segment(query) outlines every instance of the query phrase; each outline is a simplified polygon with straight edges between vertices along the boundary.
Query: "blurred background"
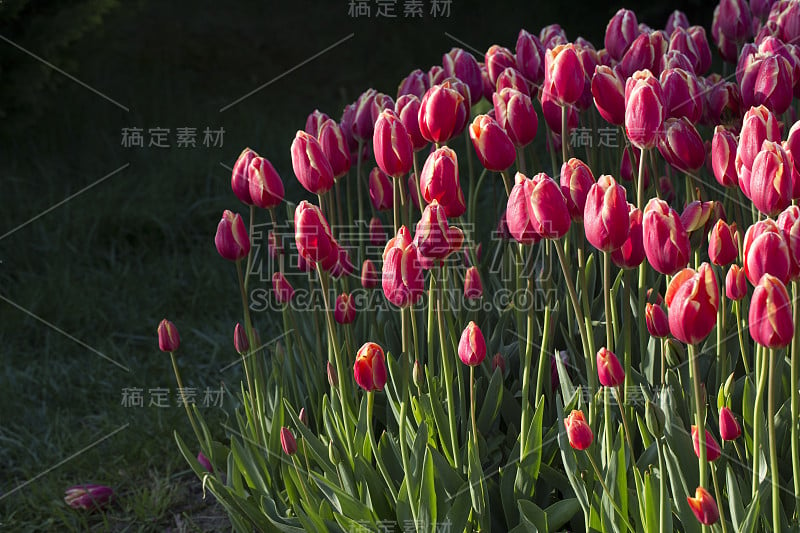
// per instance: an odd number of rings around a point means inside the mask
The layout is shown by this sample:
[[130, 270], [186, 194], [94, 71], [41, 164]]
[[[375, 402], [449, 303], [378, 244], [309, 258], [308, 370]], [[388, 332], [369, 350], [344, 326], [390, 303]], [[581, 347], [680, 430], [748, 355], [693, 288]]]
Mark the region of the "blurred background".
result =
[[[236, 358], [230, 337], [240, 312], [233, 266], [218, 257], [212, 239], [222, 209], [245, 211], [230, 191], [230, 167], [246, 145], [270, 159], [287, 184], [287, 198], [297, 202], [304, 197], [291, 171], [288, 146], [315, 107], [338, 119], [343, 108], [369, 86], [395, 97], [399, 81], [414, 68], [428, 69], [454, 46], [484, 50], [497, 43], [513, 50], [520, 27], [536, 34], [543, 25], [559, 22], [571, 40], [582, 35], [601, 49], [607, 20], [622, 6], [635, 10], [639, 21], [660, 29], [676, 8], [709, 31], [714, 3], [701, 0], [649, 1], [531, 1], [421, 0], [422, 17], [403, 17], [408, 0], [394, 2], [397, 18], [376, 18], [380, 1], [278, 2], [196, 0], [192, 2], [89, 0], [4, 0], [0, 9], [0, 314], [0, 529], [25, 530], [97, 529], [102, 530], [215, 530], [226, 524], [223, 513], [201, 497], [201, 488], [178, 455], [171, 431], [189, 432], [184, 411], [175, 404], [175, 389], [168, 358], [156, 350], [155, 327], [164, 316], [176, 322], [184, 341], [179, 359], [186, 383], [200, 391], [230, 387], [234, 392], [240, 379], [238, 367], [219, 371]], [[88, 516], [70, 511], [61, 500], [66, 486], [91, 482], [112, 485], [120, 496], [109, 514]], [[204, 413], [211, 423], [224, 421], [236, 403], [232, 395], [220, 406], [208, 406]], [[171, 394], [169, 407], [150, 405], [149, 390], [166, 387]], [[126, 391], [143, 390], [144, 406], [126, 405]], [[177, 140], [181, 131], [189, 135], [194, 128], [194, 148]], [[137, 129], [141, 131], [144, 147], [130, 146]], [[369, 5], [371, 14], [356, 17], [352, 9]]]

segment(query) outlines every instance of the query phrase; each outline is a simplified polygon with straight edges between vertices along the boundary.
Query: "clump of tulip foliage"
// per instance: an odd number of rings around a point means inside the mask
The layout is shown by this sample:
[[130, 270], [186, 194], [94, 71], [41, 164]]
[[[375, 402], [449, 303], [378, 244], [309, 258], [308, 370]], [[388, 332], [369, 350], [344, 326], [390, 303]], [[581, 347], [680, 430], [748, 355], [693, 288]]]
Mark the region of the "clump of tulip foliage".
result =
[[[482, 58], [456, 47], [426, 72], [416, 69], [401, 81], [396, 96], [368, 89], [336, 119], [315, 110], [290, 144], [293, 175], [309, 193], [305, 198], [285, 199], [283, 179], [267, 159], [246, 148], [233, 169], [231, 189], [250, 212], [224, 211], [214, 240], [220, 255], [235, 265], [243, 311], [231, 348], [240, 354], [244, 377], [237, 416], [221, 429], [208, 427], [197, 409], [186, 407], [205, 464], [184, 435], [175, 436], [186, 459], [228, 513], [236, 530], [321, 531], [787, 531], [800, 525], [800, 315], [794, 303], [800, 294], [800, 103], [800, 0], [721, 0], [710, 33], [676, 10], [661, 30], [638, 22], [635, 13], [621, 8], [608, 23], [602, 49], [579, 37], [571, 42], [558, 24], [519, 33], [514, 49], [493, 45]], [[169, 353], [180, 385], [178, 328], [166, 321], [159, 330], [160, 347]], [[255, 314], [248, 298], [256, 283], [270, 291], [274, 310]], [[254, 243], [253, 224], [261, 216], [273, 229]], [[282, 221], [292, 228], [288, 236], [276, 233]]]

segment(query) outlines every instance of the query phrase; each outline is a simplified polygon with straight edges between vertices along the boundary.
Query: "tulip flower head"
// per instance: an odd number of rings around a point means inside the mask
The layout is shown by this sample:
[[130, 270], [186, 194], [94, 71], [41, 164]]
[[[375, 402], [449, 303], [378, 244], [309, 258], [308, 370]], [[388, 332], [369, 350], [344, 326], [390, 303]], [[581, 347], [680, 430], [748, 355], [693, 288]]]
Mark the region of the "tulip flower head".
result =
[[277, 206], [283, 201], [284, 195], [284, 189], [282, 180], [272, 165], [267, 159], [260, 157], [253, 157], [248, 168], [248, 175], [249, 193], [253, 204], [264, 209], [269, 209]]
[[655, 270], [664, 274], [673, 275], [688, 263], [691, 249], [688, 234], [678, 214], [664, 201], [654, 197], [648, 202], [643, 215], [643, 239], [645, 251], [648, 261]]
[[366, 391], [370, 392], [383, 390], [386, 383], [387, 378], [385, 358], [383, 350], [379, 345], [373, 342], [367, 342], [358, 350], [355, 361], [354, 368], [354, 377], [357, 384]]
[[742, 299], [747, 293], [746, 276], [743, 268], [736, 264], [733, 264], [728, 271], [725, 284], [726, 288], [726, 296], [729, 300], [738, 301]]
[[[720, 457], [721, 453], [720, 446], [708, 430], [705, 430], [705, 439], [706, 457], [708, 461], [714, 461]], [[700, 454], [699, 432], [696, 425], [692, 425], [691, 430], [694, 452], [699, 458]]]
[[380, 113], [374, 126], [373, 149], [376, 162], [381, 169], [389, 176], [396, 177], [406, 174], [411, 168], [413, 164], [413, 148], [411, 138], [401, 120], [393, 110], [386, 109]]
[[178, 330], [172, 322], [164, 318], [159, 324], [157, 329], [159, 345], [159, 349], [164, 352], [173, 352], [177, 351], [180, 345], [180, 336]]
[[782, 348], [788, 346], [792, 339], [793, 333], [792, 307], [788, 292], [784, 284], [777, 278], [769, 274], [764, 274], [755, 289], [750, 303], [749, 318], [749, 331], [753, 340], [759, 344], [768, 348]]
[[479, 327], [472, 320], [463, 331], [460, 340], [458, 347], [458, 353], [459, 357], [464, 364], [470, 366], [477, 366], [481, 364], [485, 358], [486, 354], [486, 345], [484, 337]]
[[231, 187], [235, 195], [246, 205], [254, 205], [250, 195], [249, 174], [250, 162], [259, 155], [249, 148], [245, 148], [241, 153], [237, 159], [232, 170]]
[[215, 243], [218, 253], [224, 258], [233, 261], [241, 260], [249, 254], [251, 246], [250, 240], [244, 223], [240, 215], [227, 210], [225, 210], [218, 225], [215, 237]]
[[628, 236], [630, 225], [629, 210], [624, 187], [620, 186], [610, 175], [603, 175], [591, 187], [588, 194], [584, 210], [584, 226], [587, 240], [597, 249], [605, 252], [615, 250], [624, 244]]
[[462, 231], [458, 228], [449, 226], [444, 210], [435, 199], [425, 209], [420, 220], [417, 224], [414, 239], [414, 243], [422, 256], [431, 259], [444, 259], [452, 253], [460, 250], [464, 239]]
[[716, 319], [719, 303], [719, 291], [714, 271], [708, 263], [703, 263], [697, 271], [687, 268], [681, 271], [674, 276], [667, 290], [665, 300], [667, 305], [670, 330], [674, 337], [687, 344], [695, 344], [706, 338], [716, 324]]
[[294, 455], [297, 451], [297, 443], [295, 438], [291, 431], [285, 426], [280, 429], [280, 439], [282, 448], [285, 454], [290, 455]]
[[112, 488], [107, 486], [96, 484], [83, 484], [70, 487], [65, 491], [64, 502], [74, 509], [79, 509], [88, 511], [101, 509], [109, 504], [114, 497], [114, 492]]
[[657, 78], [648, 70], [635, 72], [626, 82], [625, 97], [625, 128], [629, 139], [633, 145], [641, 149], [647, 149], [655, 147], [662, 135], [664, 121], [666, 116], [664, 98], [661, 86]]
[[728, 407], [724, 406], [719, 410], [719, 419], [720, 435], [722, 440], [729, 441], [735, 440], [741, 435], [742, 431], [740, 426], [732, 412]]
[[646, 326], [650, 335], [657, 338], [663, 338], [669, 335], [669, 325], [667, 313], [666, 313], [661, 305], [648, 302], [646, 303], [645, 312]]
[[699, 486], [696, 490], [695, 497], [687, 497], [688, 504], [699, 522], [705, 525], [711, 525], [715, 523], [719, 520], [719, 511], [717, 505], [712, 496], [707, 490]]
[[464, 297], [468, 300], [475, 300], [480, 299], [483, 295], [483, 288], [479, 271], [476, 266], [472, 266], [467, 269], [465, 276], [464, 289]]
[[383, 254], [382, 286], [384, 294], [391, 303], [399, 307], [404, 307], [415, 304], [421, 297], [424, 291], [424, 282], [423, 271], [417, 247], [413, 243], [408, 229], [403, 225], [398, 231], [397, 235], [387, 243]]
[[291, 147], [291, 156], [294, 173], [304, 188], [313, 194], [319, 195], [323, 194], [332, 188], [334, 181], [333, 169], [317, 139], [304, 131], [298, 131]]
[[577, 410], [573, 410], [564, 421], [568, 440], [572, 448], [579, 450], [585, 450], [590, 446], [593, 440], [593, 434], [591, 429], [588, 424], [582, 411]]
[[599, 382], [602, 386], [609, 387], [616, 387], [621, 386], [624, 382], [625, 374], [621, 364], [616, 355], [604, 347], [598, 351], [596, 356]]
[[587, 197], [590, 190], [595, 181], [591, 169], [582, 161], [576, 158], [572, 158], [561, 165], [560, 184], [562, 193], [566, 201], [568, 210], [573, 221], [582, 221]]
[[350, 294], [344, 293], [338, 295], [335, 302], [334, 317], [337, 323], [342, 324], [351, 324], [355, 319], [356, 311], [354, 301]]
[[481, 164], [488, 170], [498, 172], [504, 171], [514, 163], [516, 156], [516, 150], [511, 139], [501, 126], [492, 118], [487, 115], [477, 115], [469, 128], [469, 134]]

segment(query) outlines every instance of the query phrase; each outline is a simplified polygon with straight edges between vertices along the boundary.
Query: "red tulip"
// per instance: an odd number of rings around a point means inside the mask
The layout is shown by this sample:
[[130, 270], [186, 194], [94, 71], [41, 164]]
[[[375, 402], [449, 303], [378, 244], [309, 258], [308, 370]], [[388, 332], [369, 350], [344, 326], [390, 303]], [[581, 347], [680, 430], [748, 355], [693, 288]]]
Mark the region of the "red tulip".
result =
[[516, 150], [510, 138], [496, 121], [487, 115], [477, 115], [469, 128], [469, 134], [481, 164], [488, 170], [499, 172], [506, 170], [514, 163], [516, 156]]
[[294, 295], [294, 289], [286, 278], [282, 272], [275, 272], [272, 277], [273, 292], [274, 292], [276, 299], [280, 304], [285, 304], [291, 301]]
[[791, 265], [789, 249], [778, 226], [770, 218], [756, 223], [749, 227], [745, 234], [744, 241], [744, 267], [745, 275], [752, 285], [757, 285], [762, 276], [768, 273], [778, 278], [784, 283], [788, 282]]
[[448, 53], [443, 56], [443, 68], [444, 72], [447, 77], [455, 77], [468, 86], [473, 101], [477, 101], [482, 91], [482, 83], [480, 67], [474, 56], [470, 53], [460, 48], [452, 48]]
[[667, 22], [665, 26], [665, 31], [670, 35], [674, 29], [678, 27], [687, 28], [689, 27], [689, 22], [687, 17], [685, 13], [679, 10], [674, 10], [668, 17]]
[[399, 117], [391, 110], [386, 109], [381, 112], [377, 119], [374, 127], [373, 144], [374, 156], [379, 167], [389, 176], [396, 177], [406, 174], [411, 168], [413, 164], [413, 149], [410, 136]]
[[463, 243], [463, 234], [459, 228], [449, 226], [443, 209], [435, 199], [425, 209], [420, 220], [417, 224], [414, 239], [414, 243], [422, 257], [432, 259], [443, 259], [460, 249]]
[[567, 436], [570, 444], [574, 449], [581, 450], [587, 449], [591, 444], [593, 440], [593, 434], [588, 424], [582, 411], [573, 410], [568, 417], [564, 420]]
[[784, 283], [779, 279], [769, 274], [764, 274], [755, 289], [751, 299], [748, 319], [750, 334], [754, 341], [767, 348], [782, 348], [788, 346], [792, 340], [793, 330], [792, 303]]
[[697, 200], [689, 203], [684, 209], [680, 216], [681, 223], [687, 233], [691, 233], [707, 226], [710, 218], [715, 209], [716, 202], [711, 201], [705, 202]]
[[424, 279], [417, 248], [412, 242], [408, 229], [403, 225], [398, 231], [397, 235], [388, 242], [383, 253], [383, 264], [382, 285], [385, 296], [393, 304], [399, 307], [405, 307], [416, 303], [421, 297], [424, 291]]
[[332, 236], [329, 224], [318, 207], [306, 201], [301, 201], [296, 208], [294, 217], [295, 233], [295, 241], [299, 254], [307, 261], [313, 263], [319, 263], [324, 269], [329, 270], [338, 262], [339, 246]]
[[487, 51], [484, 58], [487, 72], [493, 86], [496, 86], [497, 79], [501, 72], [510, 67], [516, 68], [516, 61], [511, 51], [504, 47], [497, 45], [492, 45]]
[[112, 488], [107, 486], [96, 484], [84, 484], [70, 487], [66, 489], [64, 499], [65, 503], [74, 509], [80, 509], [89, 511], [100, 509], [109, 504], [114, 497], [114, 492]]
[[704, 91], [694, 73], [678, 68], [668, 68], [662, 72], [659, 78], [664, 97], [666, 116], [675, 118], [686, 117], [690, 123], [696, 123], [702, 118], [704, 109]]
[[724, 221], [720, 219], [716, 223], [709, 234], [709, 241], [708, 252], [710, 263], [720, 266], [724, 266], [729, 264], [736, 260], [738, 256], [738, 247], [736, 235], [736, 223], [729, 225]]
[[704, 84], [707, 98], [706, 103], [704, 120], [706, 124], [711, 125], [723, 122], [738, 121], [743, 114], [741, 93], [738, 85], [734, 82], [714, 81], [715, 78], [709, 76]]
[[713, 173], [718, 183], [725, 187], [733, 187], [738, 185], [738, 177], [735, 164], [736, 160], [737, 142], [735, 135], [724, 127], [718, 124], [715, 129], [712, 143], [711, 156]]
[[598, 65], [595, 70], [591, 82], [591, 91], [595, 105], [598, 111], [603, 118], [610, 123], [616, 125], [623, 125], [625, 118], [625, 81], [616, 69], [603, 65]]
[[611, 252], [611, 260], [619, 267], [625, 269], [632, 269], [638, 267], [645, 259], [645, 251], [643, 241], [643, 228], [642, 224], [643, 218], [642, 212], [635, 206], [628, 203], [630, 225], [627, 239], [620, 248], [616, 249]]
[[[702, 26], [691, 26], [686, 31], [692, 42], [692, 46], [681, 46], [676, 42], [674, 47], [690, 53], [687, 54], [692, 61], [694, 67], [694, 72], [699, 76], [704, 74], [711, 67], [711, 52], [705, 30]], [[670, 39], [670, 49], [673, 49], [672, 37], [677, 33], [674, 31]]]
[[[672, 49], [674, 50], [669, 50], [664, 58], [664, 69], [659, 76], [660, 79], [665, 71], [672, 69], [679, 69], [689, 73], [694, 74], [694, 67], [688, 56], [678, 49]], [[697, 83], [700, 83], [699, 79]], [[662, 86], [663, 88], [663, 81]]]
[[719, 511], [717, 505], [712, 496], [707, 490], [701, 487], [697, 487], [694, 498], [689, 496], [687, 499], [689, 505], [699, 522], [705, 525], [711, 525], [715, 523], [719, 520]]
[[515, 176], [515, 184], [509, 196], [506, 210], [501, 221], [501, 225], [504, 220], [507, 231], [516, 241], [522, 244], [532, 244], [538, 241], [541, 237], [536, 230], [532, 218], [532, 209], [531, 200], [534, 186], [533, 181], [518, 172]]
[[476, 266], [472, 266], [467, 269], [465, 276], [464, 289], [464, 297], [468, 300], [475, 300], [480, 299], [483, 295], [483, 288], [479, 271]]
[[698, 271], [688, 268], [684, 269], [674, 276], [667, 290], [666, 301], [669, 312], [669, 328], [675, 338], [687, 344], [695, 344], [706, 338], [716, 324], [717, 310], [719, 303], [719, 290], [714, 272], [708, 263], [703, 263]]
[[552, 48], [560, 44], [566, 44], [568, 40], [567, 39], [566, 34], [562, 27], [559, 24], [555, 23], [543, 27], [540, 31], [539, 38], [546, 49]]
[[781, 138], [781, 127], [774, 114], [762, 105], [748, 110], [744, 116], [736, 154], [735, 165], [740, 187], [746, 196], [750, 197], [750, 178], [752, 166], [765, 140], [780, 142]]
[[295, 438], [291, 431], [286, 427], [282, 427], [280, 431], [280, 439], [282, 448], [285, 454], [290, 455], [294, 455], [297, 451], [297, 443]]
[[242, 355], [246, 353], [250, 350], [250, 344], [244, 328], [241, 323], [236, 323], [234, 330], [234, 345], [236, 352]]
[[660, 32], [647, 33], [642, 31], [634, 40], [624, 55], [618, 66], [621, 75], [626, 78], [630, 78], [635, 72], [647, 70], [657, 76], [662, 69], [658, 66], [667, 50], [667, 42]]
[[532, 186], [530, 190], [530, 216], [534, 231], [543, 238], [550, 239], [558, 239], [564, 236], [570, 228], [570, 217], [566, 202], [558, 184], [544, 173], [539, 173], [532, 178]]
[[377, 287], [380, 282], [380, 276], [374, 263], [371, 259], [367, 259], [363, 262], [361, 274], [361, 281], [362, 287], [369, 289]]
[[543, 80], [544, 76], [545, 49], [537, 36], [529, 33], [525, 30], [521, 28], [516, 43], [516, 65], [521, 74], [532, 84], [540, 85]]
[[777, 219], [777, 224], [788, 247], [790, 260], [789, 280], [796, 280], [800, 275], [800, 206], [792, 205], [782, 212]]
[[[708, 461], [714, 461], [719, 458], [721, 454], [721, 450], [717, 442], [708, 430], [705, 430], [705, 439], [706, 457]], [[696, 425], [691, 425], [691, 431], [694, 451], [697, 456], [700, 457], [699, 438], [699, 432]]]
[[517, 147], [525, 146], [532, 142], [536, 135], [538, 124], [538, 119], [530, 97], [512, 88], [507, 88], [493, 95], [495, 117], [497, 121]]
[[369, 242], [374, 246], [385, 246], [389, 237], [379, 218], [375, 217], [371, 217], [369, 225]]
[[368, 178], [369, 196], [373, 207], [378, 211], [383, 211], [392, 209], [394, 205], [394, 193], [393, 189], [394, 185], [391, 178], [378, 167], [374, 167], [370, 173]]
[[643, 223], [644, 247], [648, 261], [655, 270], [664, 274], [671, 275], [676, 273], [688, 263], [691, 250], [688, 235], [677, 213], [665, 201], [653, 198], [648, 203], [644, 210]]
[[749, 195], [758, 210], [771, 217], [790, 205], [793, 189], [792, 177], [793, 171], [793, 163], [779, 142], [764, 141], [760, 151], [753, 162], [750, 175], [749, 190]]
[[726, 276], [726, 296], [729, 300], [736, 301], [741, 300], [747, 293], [746, 278], [744, 270], [739, 265], [735, 264], [730, 267], [730, 268]]
[[627, 80], [625, 94], [625, 126], [626, 132], [632, 144], [641, 149], [651, 148], [656, 145], [662, 134], [665, 115], [663, 92], [657, 79], [648, 71], [639, 71]]
[[249, 173], [249, 169], [252, 159], [259, 155], [249, 148], [245, 148], [241, 153], [237, 159], [232, 170], [231, 187], [235, 195], [246, 205], [254, 205], [250, 196]]
[[669, 326], [667, 314], [664, 309], [660, 304], [654, 304], [647, 301], [645, 309], [646, 326], [650, 335], [657, 338], [663, 338], [670, 334]]
[[560, 45], [545, 52], [545, 78], [544, 83], [549, 86], [554, 96], [560, 104], [575, 104], [583, 92], [585, 75], [574, 44], [570, 44]]
[[419, 117], [419, 126], [420, 132], [424, 138], [432, 142], [441, 143], [448, 141], [453, 135], [462, 120], [466, 120], [466, 111], [464, 105], [464, 98], [448, 81], [440, 85], [433, 85], [425, 94], [420, 104]]
[[486, 345], [484, 337], [479, 327], [472, 320], [463, 331], [458, 346], [458, 353], [459, 357], [464, 364], [470, 366], [477, 366], [481, 364], [485, 358], [486, 354]]
[[303, 131], [298, 131], [291, 147], [292, 166], [295, 174], [303, 187], [313, 194], [323, 194], [333, 187], [333, 170], [317, 139]]
[[336, 322], [340, 324], [351, 324], [355, 319], [356, 311], [354, 301], [350, 294], [346, 293], [343, 293], [338, 295], [335, 302], [334, 317]]
[[358, 385], [368, 392], [383, 390], [387, 380], [387, 372], [384, 353], [382, 348], [377, 344], [373, 342], [367, 342], [358, 350], [355, 361], [354, 368], [354, 378]]
[[249, 193], [253, 204], [264, 209], [269, 209], [277, 206], [283, 201], [284, 195], [284, 189], [282, 181], [277, 172], [267, 159], [260, 157], [253, 157], [248, 170], [248, 177]]
[[793, 72], [792, 65], [783, 57], [775, 53], [763, 54], [757, 52], [739, 61], [740, 68], [744, 62], [744, 68], [740, 82], [742, 96], [745, 107], [763, 105], [779, 116], [790, 107], [793, 96]]
[[337, 179], [346, 174], [350, 169], [351, 163], [350, 149], [341, 126], [332, 119], [328, 119], [319, 125], [318, 140], [323, 153], [330, 164], [334, 179]]
[[677, 169], [686, 172], [694, 172], [703, 166], [705, 159], [705, 147], [702, 139], [692, 123], [685, 117], [679, 118], [668, 118], [664, 123], [664, 134], [658, 142], [658, 150], [668, 163]]
[[204, 455], [202, 451], [200, 451], [197, 456], [197, 460], [200, 464], [207, 472], [212, 473], [214, 472], [213, 466], [211, 464], [210, 460]]
[[603, 346], [597, 353], [596, 358], [599, 381], [602, 386], [609, 387], [616, 387], [620, 386], [624, 383], [625, 375], [624, 371], [616, 355]]
[[565, 198], [570, 215], [574, 221], [582, 222], [587, 197], [590, 190], [595, 181], [591, 169], [583, 162], [575, 157], [562, 164], [560, 176], [560, 184], [562, 193]]
[[639, 27], [635, 12], [625, 9], [619, 9], [614, 16], [610, 19], [605, 32], [604, 45], [610, 56], [616, 61], [620, 61], [634, 40], [639, 34]]
[[164, 352], [173, 352], [177, 351], [180, 345], [180, 335], [175, 325], [170, 321], [164, 318], [159, 324], [157, 330], [159, 346], [159, 349]]
[[224, 258], [233, 261], [239, 260], [247, 256], [250, 251], [251, 243], [244, 223], [239, 213], [235, 214], [228, 210], [225, 210], [217, 228], [215, 239], [215, 243], [218, 253]]
[[426, 202], [430, 203], [435, 200], [439, 202], [444, 209], [447, 217], [460, 217], [466, 210], [465, 198], [459, 182], [458, 163], [456, 153], [451, 149], [445, 146], [436, 150], [429, 155], [420, 174], [420, 189], [422, 196]]
[[507, 88], [514, 89], [523, 94], [530, 96], [530, 92], [527, 81], [515, 67], [508, 67], [498, 76], [495, 91], [497, 93]]
[[614, 250], [622, 246], [627, 239], [630, 225], [628, 204], [624, 187], [620, 186], [610, 175], [602, 175], [589, 191], [584, 210], [584, 224], [587, 241], [596, 248], [606, 252]]
[[400, 119], [406, 130], [411, 140], [412, 147], [414, 151], [419, 151], [428, 145], [428, 141], [422, 136], [419, 125], [419, 111], [421, 104], [420, 100], [415, 95], [407, 94], [398, 98], [395, 107], [395, 112]]
[[731, 410], [727, 407], [722, 407], [719, 412], [719, 423], [721, 440], [732, 441], [738, 438], [742, 432], [741, 427], [734, 416]]

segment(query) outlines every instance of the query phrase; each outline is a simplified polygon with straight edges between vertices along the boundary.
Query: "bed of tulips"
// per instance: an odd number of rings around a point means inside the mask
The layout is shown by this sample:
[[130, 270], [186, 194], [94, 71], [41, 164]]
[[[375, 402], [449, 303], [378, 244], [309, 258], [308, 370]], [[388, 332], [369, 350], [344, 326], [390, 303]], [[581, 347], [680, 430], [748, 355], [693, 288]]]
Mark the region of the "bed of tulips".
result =
[[[800, 0], [721, 0], [709, 35], [676, 10], [662, 31], [640, 24], [633, 12], [622, 9], [608, 22], [602, 50], [581, 38], [570, 41], [558, 24], [545, 27], [537, 35], [521, 30], [514, 51], [495, 44], [481, 58], [455, 48], [427, 72], [416, 70], [401, 81], [396, 98], [370, 89], [345, 108], [339, 122], [315, 110], [291, 144], [293, 173], [310, 195], [298, 203], [285, 199], [282, 179], [267, 159], [246, 148], [232, 169], [232, 190], [250, 212], [224, 211], [215, 239], [217, 250], [236, 270], [243, 314], [232, 342], [244, 368], [240, 409], [224, 429], [207, 427], [198, 410], [186, 405], [195, 436], [176, 435], [179, 447], [210, 493], [228, 510], [233, 526], [240, 531], [798, 531], [800, 518], [800, 313], [793, 303], [800, 293], [800, 104]], [[169, 352], [180, 388], [179, 330], [166, 319], [158, 329], [161, 350]], [[267, 282], [272, 310], [254, 313], [250, 293]], [[254, 226], [268, 221], [270, 230], [254, 241]], [[709, 73], [715, 53], [721, 57], [722, 73]], [[590, 142], [601, 131], [606, 142]], [[258, 332], [280, 332], [268, 340]]]

